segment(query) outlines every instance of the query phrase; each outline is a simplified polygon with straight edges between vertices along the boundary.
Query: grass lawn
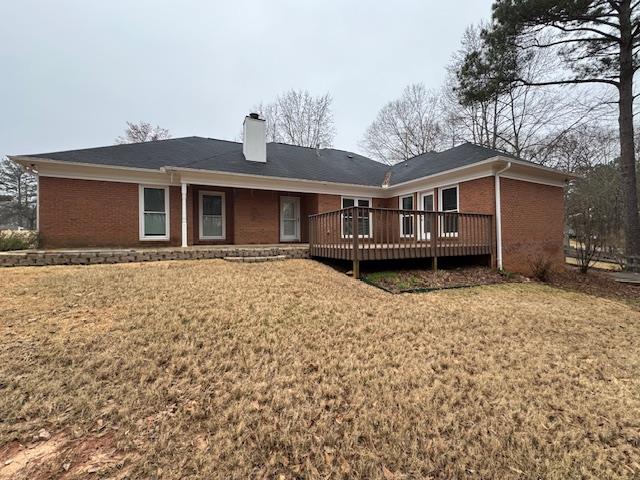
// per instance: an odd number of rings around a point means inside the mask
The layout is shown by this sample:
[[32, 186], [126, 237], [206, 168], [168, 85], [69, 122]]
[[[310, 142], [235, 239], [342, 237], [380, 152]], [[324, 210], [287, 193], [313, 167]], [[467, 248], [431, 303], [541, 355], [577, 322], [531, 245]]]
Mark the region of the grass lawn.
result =
[[170, 262], [105, 266], [20, 268], [0, 270], [3, 293], [0, 302], [0, 478], [186, 478], [511, 478], [515, 479], [632, 478], [640, 477], [640, 312], [629, 304], [533, 283], [498, 285], [421, 294], [392, 295], [309, 260], [242, 265], [220, 261]]

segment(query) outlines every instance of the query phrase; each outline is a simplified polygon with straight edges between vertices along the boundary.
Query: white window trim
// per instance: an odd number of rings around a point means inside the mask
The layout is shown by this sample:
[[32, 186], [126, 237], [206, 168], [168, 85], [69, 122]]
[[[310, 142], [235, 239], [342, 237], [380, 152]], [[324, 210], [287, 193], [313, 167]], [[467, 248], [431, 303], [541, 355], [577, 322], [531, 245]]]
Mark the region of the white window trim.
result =
[[[419, 193], [418, 198], [419, 196], [419, 204], [420, 210], [424, 210], [424, 198], [427, 196], [432, 196], [433, 201], [434, 205], [434, 211], [437, 211], [435, 203], [436, 198], [434, 190], [428, 190]], [[424, 223], [422, 227], [419, 231], [419, 236], [421, 240], [430, 240], [431, 236], [431, 232], [425, 232], [424, 227]]]
[[[199, 240], [222, 240], [226, 239], [226, 201], [224, 192], [210, 191], [206, 191], [200, 190], [198, 196], [199, 194], [198, 210], [199, 208]], [[205, 195], [212, 196], [217, 196], [221, 197], [221, 212], [222, 234], [219, 236], [211, 236], [203, 235], [203, 198]]]
[[[341, 209], [346, 208], [342, 206], [345, 199], [354, 200], [354, 206], [358, 207], [357, 206], [357, 202], [360, 200], [367, 200], [369, 203], [369, 208], [373, 208], [372, 197], [365, 197], [345, 196], [341, 196]], [[358, 238], [371, 238], [373, 229], [372, 215], [369, 211], [369, 230], [368, 234], [358, 235]], [[341, 233], [341, 238], [353, 238], [353, 235], [345, 235], [343, 227], [344, 227], [344, 215], [341, 215], [340, 223]]]
[[[438, 188], [438, 211], [443, 213], [448, 212], [452, 212], [459, 213], [459, 184], [455, 184], [447, 185]], [[456, 209], [444, 211], [442, 208], [442, 191], [451, 188], [456, 188]], [[445, 233], [443, 225], [439, 222], [440, 224], [438, 229], [439, 231], [439, 236], [447, 238], [454, 238], [458, 237], [459, 232], [449, 232]], [[459, 231], [459, 224], [458, 229]]]
[[[300, 197], [287, 195], [285, 196], [280, 196], [280, 211], [279, 215], [280, 223], [280, 242], [297, 242], [301, 240], [301, 202]], [[296, 234], [294, 237], [288, 237], [284, 235], [284, 226], [282, 212], [282, 206], [284, 200], [291, 200], [291, 199], [295, 200], [297, 204], [296, 232]]]
[[[139, 240], [144, 241], [168, 241], [170, 238], [170, 203], [169, 186], [163, 185], [147, 185], [139, 184]], [[156, 235], [146, 236], [144, 229], [144, 188], [157, 189], [164, 189], [165, 195], [165, 235]]]
[[[401, 214], [399, 219], [400, 225], [400, 238], [413, 238], [415, 235], [416, 220], [414, 215], [407, 215], [406, 217], [413, 219], [412, 224], [413, 228], [412, 229], [412, 233], [408, 234], [404, 232], [404, 221], [405, 216]], [[408, 194], [399, 197], [399, 209], [403, 211], [403, 199], [407, 198], [411, 198], [413, 206], [412, 210], [417, 210], [415, 207], [415, 198], [414, 194]]]

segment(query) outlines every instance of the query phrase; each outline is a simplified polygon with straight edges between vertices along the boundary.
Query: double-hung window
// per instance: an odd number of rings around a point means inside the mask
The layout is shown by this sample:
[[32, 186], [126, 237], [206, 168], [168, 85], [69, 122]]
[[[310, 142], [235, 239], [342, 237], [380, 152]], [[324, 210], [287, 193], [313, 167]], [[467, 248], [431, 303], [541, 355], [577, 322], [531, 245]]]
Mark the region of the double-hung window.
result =
[[[412, 214], [401, 212], [401, 235], [404, 237], [409, 237], [413, 236], [414, 232], [414, 215]], [[400, 208], [403, 210], [414, 210], [414, 199], [413, 195], [409, 195], [400, 198]]]
[[139, 188], [139, 211], [140, 215], [139, 222], [141, 240], [155, 240], [160, 241], [169, 239], [169, 187], [161, 186], [145, 186], [141, 185]]
[[[371, 217], [368, 209], [363, 209], [358, 211], [357, 220], [357, 229], [359, 237], [371, 237]], [[353, 207], [371, 207], [371, 200], [366, 198], [342, 197], [342, 209]], [[342, 233], [344, 237], [349, 237], [353, 235], [353, 220], [351, 212], [345, 212], [342, 217]]]
[[441, 234], [446, 237], [454, 237], [458, 235], [458, 215], [447, 215], [446, 213], [458, 213], [458, 187], [454, 186], [441, 188], [439, 191], [439, 198], [440, 210], [446, 214], [442, 216], [441, 230]]
[[223, 193], [215, 192], [199, 191], [199, 209], [200, 213], [199, 224], [199, 238], [202, 240], [219, 240], [225, 238], [225, 198]]

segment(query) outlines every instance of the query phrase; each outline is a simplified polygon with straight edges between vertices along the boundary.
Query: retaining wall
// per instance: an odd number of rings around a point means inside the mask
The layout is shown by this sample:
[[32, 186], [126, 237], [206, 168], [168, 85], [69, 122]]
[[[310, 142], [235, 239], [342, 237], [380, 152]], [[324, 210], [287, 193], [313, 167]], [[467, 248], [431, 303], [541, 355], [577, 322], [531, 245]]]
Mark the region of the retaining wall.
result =
[[27, 266], [109, 264], [153, 261], [211, 259], [230, 257], [267, 257], [284, 256], [288, 258], [309, 258], [309, 250], [307, 246], [289, 246], [238, 248], [232, 246], [228, 247], [199, 248], [151, 249], [125, 249], [91, 250], [41, 251], [0, 252], [0, 267]]

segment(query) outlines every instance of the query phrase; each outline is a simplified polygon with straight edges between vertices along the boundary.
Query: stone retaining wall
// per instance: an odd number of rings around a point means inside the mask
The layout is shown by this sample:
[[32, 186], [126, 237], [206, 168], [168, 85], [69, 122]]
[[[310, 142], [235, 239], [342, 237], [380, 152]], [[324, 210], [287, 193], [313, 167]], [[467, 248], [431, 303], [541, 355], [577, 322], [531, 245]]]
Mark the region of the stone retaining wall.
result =
[[241, 248], [227, 247], [196, 248], [152, 249], [97, 250], [53, 251], [38, 251], [6, 252], [0, 253], [0, 267], [25, 266], [74, 265], [125, 263], [170, 260], [183, 260], [212, 259], [230, 257], [266, 257], [285, 256], [289, 258], [309, 258], [309, 250], [307, 246], [284, 246], [282, 247], [245, 247]]

